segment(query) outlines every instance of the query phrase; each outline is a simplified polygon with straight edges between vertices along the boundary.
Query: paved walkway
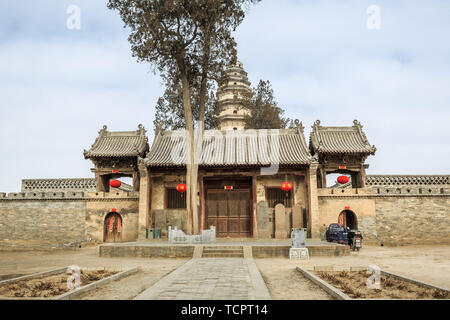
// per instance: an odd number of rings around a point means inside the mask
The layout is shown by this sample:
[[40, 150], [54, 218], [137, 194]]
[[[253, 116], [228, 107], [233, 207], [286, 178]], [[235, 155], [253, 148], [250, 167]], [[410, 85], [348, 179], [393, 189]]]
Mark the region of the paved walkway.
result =
[[254, 259], [234, 258], [201, 258], [199, 259], [192, 259], [182, 266], [167, 276], [163, 278], [151, 287], [134, 298], [137, 300], [255, 300], [269, 300], [271, 297], [262, 277], [253, 260]]

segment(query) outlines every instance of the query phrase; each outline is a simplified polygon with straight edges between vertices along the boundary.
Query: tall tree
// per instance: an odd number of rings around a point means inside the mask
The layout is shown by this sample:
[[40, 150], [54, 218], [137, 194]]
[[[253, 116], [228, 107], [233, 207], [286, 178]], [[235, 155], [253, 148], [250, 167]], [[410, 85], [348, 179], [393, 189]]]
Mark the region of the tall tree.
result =
[[[166, 84], [166, 88], [163, 96], [158, 99], [155, 108], [155, 116], [154, 125], [155, 131], [158, 127], [164, 130], [172, 130], [185, 129], [186, 125], [184, 115], [184, 111], [181, 87], [179, 84]], [[219, 116], [220, 112], [215, 95], [215, 88], [208, 89], [208, 94], [205, 106], [205, 113], [204, 124], [205, 129], [217, 129], [219, 125]], [[198, 124], [199, 118], [199, 107], [198, 96], [194, 91], [192, 100], [194, 101], [192, 105], [193, 118]]]
[[[185, 123], [188, 134], [186, 149], [187, 153], [186, 178], [187, 190], [186, 194], [188, 217], [188, 223], [192, 228], [188, 232], [193, 233], [198, 231], [197, 215], [197, 182], [199, 150], [201, 146], [204, 127], [205, 109], [208, 93], [208, 82], [213, 78], [210, 74], [216, 74], [226, 62], [230, 60], [236, 44], [231, 34], [242, 21], [245, 15], [245, 6], [258, 0], [109, 0], [107, 8], [118, 11], [126, 26], [132, 30], [128, 39], [131, 44], [132, 55], [140, 61], [145, 61], [151, 64], [154, 71], [158, 71], [167, 83], [180, 83], [182, 92]], [[199, 136], [196, 149], [194, 143], [194, 119], [192, 109], [192, 87], [198, 85], [199, 117], [198, 125], [199, 131]]]
[[283, 118], [284, 110], [278, 106], [278, 104], [275, 99], [272, 87], [270, 81], [265, 81], [261, 80], [256, 87], [252, 89], [252, 94], [244, 100], [243, 108], [248, 110], [250, 114], [245, 116], [245, 124], [246, 128], [257, 129], [280, 129], [293, 126], [292, 120], [288, 118]]

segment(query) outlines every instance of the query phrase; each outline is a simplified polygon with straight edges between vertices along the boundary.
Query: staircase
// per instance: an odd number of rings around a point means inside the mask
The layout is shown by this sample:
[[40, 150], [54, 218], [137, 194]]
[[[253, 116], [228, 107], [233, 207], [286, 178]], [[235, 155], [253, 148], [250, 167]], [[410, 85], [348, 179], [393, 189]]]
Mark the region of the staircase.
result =
[[203, 251], [202, 258], [216, 258], [220, 257], [225, 258], [243, 258], [244, 256], [243, 247], [241, 246], [204, 246]]

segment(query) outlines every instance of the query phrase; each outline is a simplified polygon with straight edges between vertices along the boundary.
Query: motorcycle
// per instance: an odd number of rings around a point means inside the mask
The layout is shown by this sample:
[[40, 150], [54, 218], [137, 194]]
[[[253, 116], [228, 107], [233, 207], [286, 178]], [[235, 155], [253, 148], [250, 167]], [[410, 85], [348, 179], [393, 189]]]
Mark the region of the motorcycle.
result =
[[350, 230], [347, 232], [348, 238], [348, 244], [349, 244], [352, 251], [359, 251], [362, 247], [362, 237], [363, 239], [361, 232], [358, 230]]

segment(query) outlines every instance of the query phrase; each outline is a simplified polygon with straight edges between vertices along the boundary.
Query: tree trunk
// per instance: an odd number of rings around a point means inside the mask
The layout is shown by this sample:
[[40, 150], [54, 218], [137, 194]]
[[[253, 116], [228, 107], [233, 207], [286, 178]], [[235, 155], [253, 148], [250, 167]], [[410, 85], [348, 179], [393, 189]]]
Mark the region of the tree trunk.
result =
[[[195, 199], [197, 199], [198, 175], [199, 164], [201, 159], [203, 140], [204, 129], [205, 113], [205, 107], [207, 96], [207, 86], [208, 68], [210, 61], [210, 37], [207, 32], [207, 35], [205, 41], [205, 52], [204, 59], [202, 65], [202, 74], [199, 95], [200, 95], [199, 104], [199, 117], [197, 134], [197, 138], [195, 141], [195, 148], [194, 161], [192, 169], [192, 178], [195, 183], [193, 186], [193, 191], [195, 195]], [[195, 202], [195, 206], [193, 211], [194, 231], [196, 234], [202, 231], [198, 229], [199, 227], [199, 219], [197, 202]]]
[[183, 101], [187, 132], [186, 141], [186, 181], [187, 189], [186, 196], [188, 228], [187, 233], [192, 234], [194, 233], [195, 217], [194, 211], [197, 206], [196, 201], [196, 186], [197, 182], [193, 176], [194, 150], [194, 132], [192, 114], [190, 91], [190, 85], [184, 70], [180, 68], [183, 94]]

